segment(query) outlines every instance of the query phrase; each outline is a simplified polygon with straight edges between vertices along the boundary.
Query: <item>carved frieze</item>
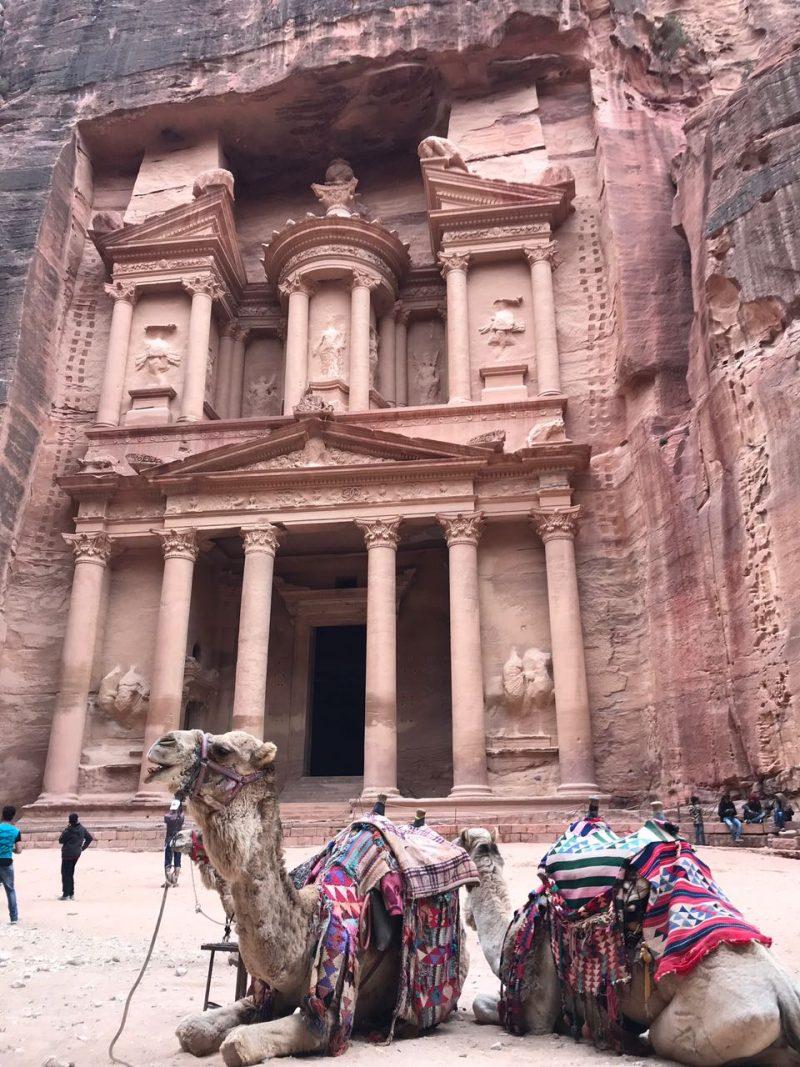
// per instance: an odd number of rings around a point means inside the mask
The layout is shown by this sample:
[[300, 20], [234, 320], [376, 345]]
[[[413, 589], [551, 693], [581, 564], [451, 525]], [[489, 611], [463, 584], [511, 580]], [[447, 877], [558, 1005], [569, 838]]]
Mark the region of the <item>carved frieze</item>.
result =
[[493, 238], [534, 237], [540, 235], [548, 236], [551, 227], [544, 225], [532, 225], [518, 226], [489, 226], [481, 228], [449, 230], [445, 230], [442, 234], [442, 240], [445, 244], [458, 241], [479, 241]]

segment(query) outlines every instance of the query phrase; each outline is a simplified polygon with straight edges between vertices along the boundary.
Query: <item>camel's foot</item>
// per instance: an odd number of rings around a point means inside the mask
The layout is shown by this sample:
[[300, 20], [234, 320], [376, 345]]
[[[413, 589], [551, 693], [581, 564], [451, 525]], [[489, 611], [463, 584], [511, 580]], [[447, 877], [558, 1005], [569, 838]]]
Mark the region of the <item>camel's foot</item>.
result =
[[197, 1056], [206, 1056], [218, 1051], [227, 1034], [236, 1027], [246, 1024], [253, 1014], [254, 1008], [250, 998], [245, 998], [233, 1004], [199, 1013], [195, 1013], [183, 1019], [175, 1030], [182, 1050]]
[[240, 1026], [229, 1033], [219, 1048], [226, 1067], [250, 1067], [272, 1058], [322, 1051], [322, 1040], [313, 1035], [299, 1013], [274, 1021], [248, 1026]]
[[483, 1025], [487, 1024], [500, 1025], [501, 1023], [499, 1012], [499, 997], [491, 994], [481, 994], [473, 1000], [472, 1008], [476, 1022]]

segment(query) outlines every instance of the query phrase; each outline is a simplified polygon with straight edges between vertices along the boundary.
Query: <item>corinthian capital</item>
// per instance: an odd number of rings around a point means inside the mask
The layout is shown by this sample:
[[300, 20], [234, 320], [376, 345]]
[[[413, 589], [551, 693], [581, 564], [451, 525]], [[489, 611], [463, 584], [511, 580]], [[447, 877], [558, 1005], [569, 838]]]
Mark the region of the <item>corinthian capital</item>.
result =
[[352, 270], [352, 275], [351, 290], [358, 287], [373, 290], [380, 284], [379, 278], [367, 271], [357, 268]]
[[407, 326], [409, 321], [411, 312], [409, 308], [405, 307], [401, 301], [397, 301], [394, 305], [394, 311], [397, 322]]
[[192, 295], [199, 293], [205, 294], [213, 300], [218, 300], [224, 295], [225, 291], [223, 286], [210, 274], [204, 274], [182, 279], [181, 283], [184, 289]]
[[452, 271], [461, 271], [466, 273], [469, 265], [470, 257], [470, 253], [466, 252], [445, 251], [438, 253], [437, 259], [440, 265], [442, 275], [445, 277]]
[[62, 535], [65, 541], [72, 547], [76, 563], [93, 563], [104, 567], [108, 562], [111, 552], [111, 541], [107, 534], [100, 532], [95, 533], [86, 533], [66, 534]]
[[279, 544], [279, 532], [277, 527], [270, 523], [265, 523], [257, 527], [243, 527], [241, 531], [245, 555], [260, 552], [274, 556]]
[[299, 272], [290, 275], [278, 286], [280, 294], [288, 298], [293, 294], [299, 292], [309, 296], [313, 294], [314, 290], [314, 286], [304, 279]]
[[399, 516], [385, 519], [354, 519], [356, 526], [363, 532], [367, 549], [377, 546], [396, 548], [399, 540], [398, 528], [402, 520]]
[[138, 296], [136, 283], [130, 281], [116, 280], [111, 283], [104, 285], [104, 292], [115, 301], [122, 300], [135, 305]]
[[250, 333], [250, 328], [246, 326], [237, 323], [231, 325], [229, 328], [230, 334], [235, 341], [245, 341]]
[[526, 258], [531, 265], [537, 262], [548, 260], [553, 271], [559, 266], [560, 260], [557, 255], [557, 247], [555, 242], [551, 241], [541, 245], [524, 246], [523, 251]]
[[196, 561], [198, 554], [198, 547], [195, 529], [190, 528], [159, 531], [153, 531], [161, 539], [164, 558], [180, 557]]
[[480, 511], [474, 513], [450, 515], [437, 514], [436, 518], [444, 529], [448, 546], [461, 543], [478, 544], [484, 525], [484, 513]]
[[574, 539], [579, 527], [580, 505], [554, 510], [532, 510], [530, 514], [533, 527], [543, 542], [556, 539]]

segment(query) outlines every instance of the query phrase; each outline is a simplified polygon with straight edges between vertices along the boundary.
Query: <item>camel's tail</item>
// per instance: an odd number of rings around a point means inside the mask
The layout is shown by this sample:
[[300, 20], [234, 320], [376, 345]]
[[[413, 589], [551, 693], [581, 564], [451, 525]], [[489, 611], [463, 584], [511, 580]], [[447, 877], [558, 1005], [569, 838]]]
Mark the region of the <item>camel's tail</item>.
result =
[[778, 994], [778, 1002], [782, 1028], [783, 1033], [790, 1048], [800, 1055], [800, 992], [795, 987], [791, 980], [787, 980]]

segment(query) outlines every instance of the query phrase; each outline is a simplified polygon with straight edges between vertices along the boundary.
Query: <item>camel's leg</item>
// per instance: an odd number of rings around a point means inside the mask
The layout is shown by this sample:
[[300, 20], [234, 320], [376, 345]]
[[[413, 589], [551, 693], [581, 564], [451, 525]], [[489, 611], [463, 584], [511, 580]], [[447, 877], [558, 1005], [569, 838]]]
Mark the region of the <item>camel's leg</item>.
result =
[[251, 997], [246, 997], [231, 1005], [190, 1015], [184, 1018], [177, 1027], [176, 1033], [182, 1050], [197, 1056], [205, 1056], [217, 1051], [228, 1033], [234, 1028], [248, 1023], [256, 1012]]
[[472, 1008], [476, 1023], [484, 1024], [501, 1025], [499, 1011], [500, 996], [493, 994], [480, 994], [473, 1001]]
[[274, 1021], [246, 1026], [239, 1026], [226, 1037], [220, 1049], [226, 1067], [250, 1067], [272, 1058], [323, 1051], [324, 1038], [313, 1035], [300, 1013]]

